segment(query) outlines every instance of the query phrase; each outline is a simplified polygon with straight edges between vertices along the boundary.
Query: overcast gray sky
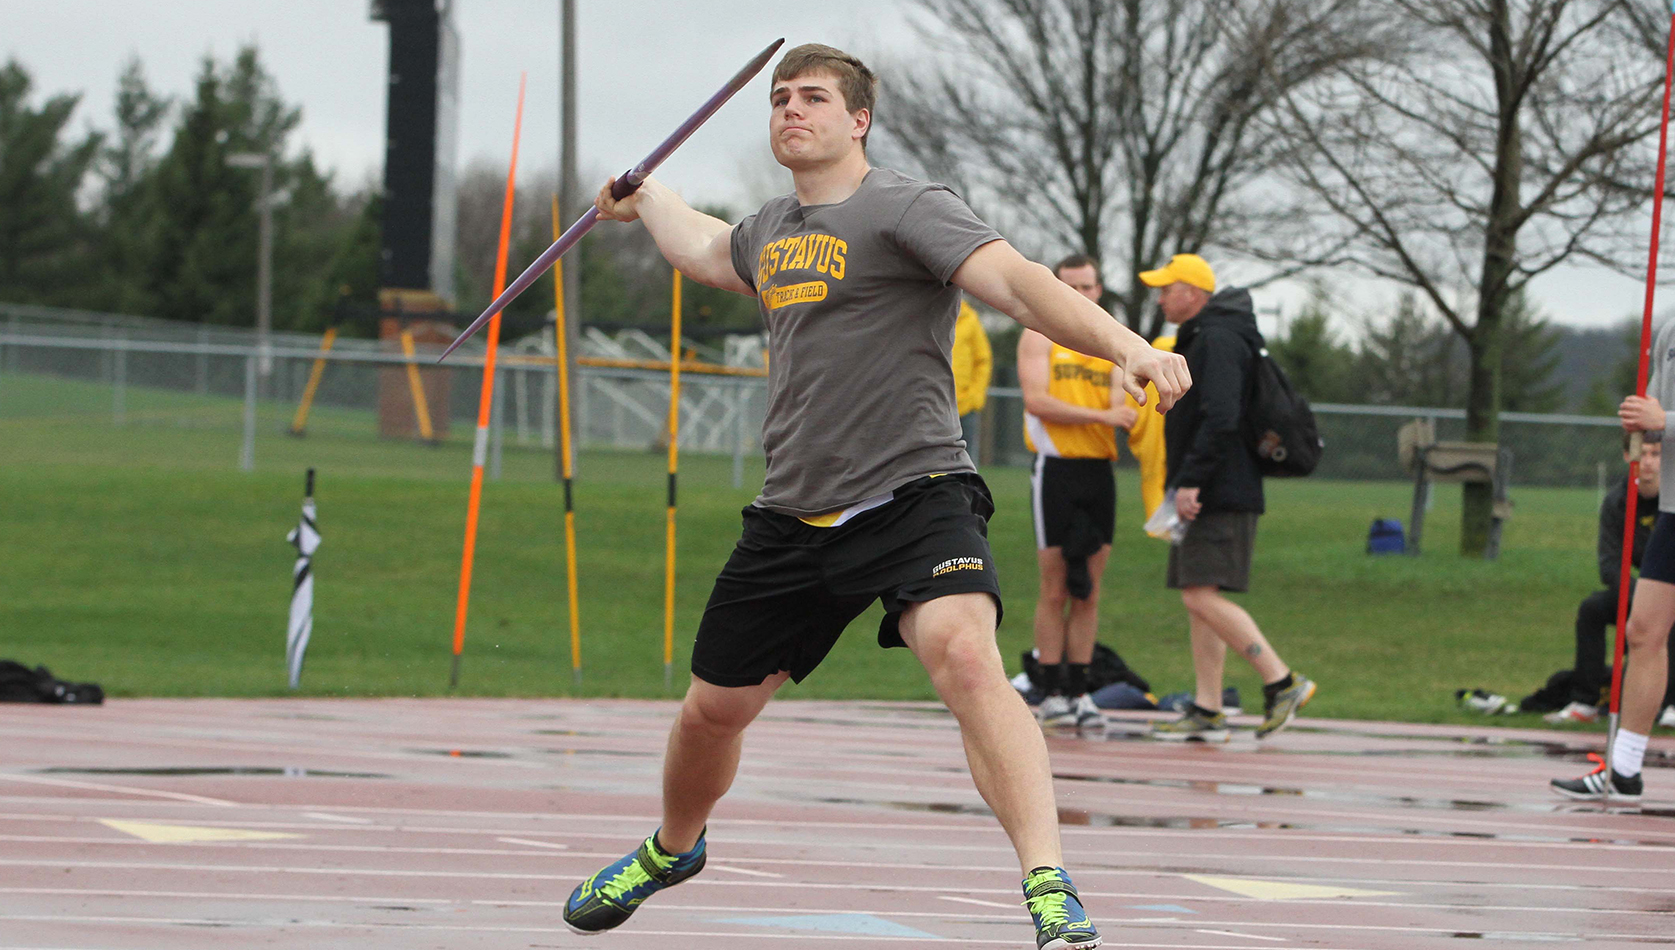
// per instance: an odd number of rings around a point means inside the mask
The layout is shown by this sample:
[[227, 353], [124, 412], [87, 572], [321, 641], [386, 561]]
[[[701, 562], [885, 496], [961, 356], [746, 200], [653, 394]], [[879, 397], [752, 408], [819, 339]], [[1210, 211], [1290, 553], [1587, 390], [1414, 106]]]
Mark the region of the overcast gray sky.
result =
[[[155, 90], [185, 97], [206, 54], [227, 62], [242, 43], [255, 41], [284, 98], [303, 107], [303, 121], [293, 145], [307, 148], [348, 187], [378, 179], [382, 160], [387, 33], [384, 25], [369, 21], [367, 0], [0, 0], [0, 56], [17, 59], [32, 73], [38, 94], [83, 91], [77, 123], [109, 128], [116, 79], [128, 57], [138, 55]], [[912, 48], [913, 37], [899, 0], [848, 0], [841, 4], [763, 3], [758, 0], [578, 0], [578, 136], [582, 169], [620, 169], [641, 158], [755, 52], [780, 35], [791, 45], [818, 40], [865, 53]], [[509, 154], [519, 73], [529, 74], [520, 162], [531, 172], [556, 166], [558, 149], [558, 0], [455, 0], [455, 15], [462, 46], [460, 164], [482, 159], [503, 166]], [[766, 79], [759, 79], [687, 143], [658, 174], [692, 200], [742, 206], [754, 189], [745, 179], [769, 165], [766, 143]], [[1570, 268], [1537, 280], [1536, 296], [1554, 319], [1599, 326], [1639, 312], [1644, 292], [1637, 283], [1599, 268]], [[1358, 281], [1336, 296], [1349, 308], [1384, 309], [1390, 290]], [[1272, 294], [1291, 308], [1300, 297], [1293, 287]]]

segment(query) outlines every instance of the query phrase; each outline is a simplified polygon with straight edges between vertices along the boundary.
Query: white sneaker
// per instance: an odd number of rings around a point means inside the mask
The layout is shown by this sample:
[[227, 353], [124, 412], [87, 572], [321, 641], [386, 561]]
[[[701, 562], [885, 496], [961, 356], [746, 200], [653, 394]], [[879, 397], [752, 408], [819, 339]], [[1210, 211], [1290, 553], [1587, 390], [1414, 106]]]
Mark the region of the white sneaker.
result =
[[1107, 725], [1107, 720], [1103, 712], [1093, 701], [1090, 695], [1084, 693], [1075, 700], [1073, 708], [1077, 729], [1082, 732], [1103, 731]]
[[1037, 713], [1042, 725], [1049, 728], [1074, 727], [1077, 722], [1077, 712], [1069, 699], [1062, 695], [1052, 695], [1044, 698], [1039, 705]]
[[1591, 723], [1597, 721], [1600, 712], [1596, 706], [1577, 702], [1571, 702], [1561, 709], [1544, 715], [1543, 720], [1552, 724], [1575, 723]]
[[1675, 704], [1665, 708], [1658, 720], [1657, 724], [1661, 727], [1671, 729], [1675, 729]]

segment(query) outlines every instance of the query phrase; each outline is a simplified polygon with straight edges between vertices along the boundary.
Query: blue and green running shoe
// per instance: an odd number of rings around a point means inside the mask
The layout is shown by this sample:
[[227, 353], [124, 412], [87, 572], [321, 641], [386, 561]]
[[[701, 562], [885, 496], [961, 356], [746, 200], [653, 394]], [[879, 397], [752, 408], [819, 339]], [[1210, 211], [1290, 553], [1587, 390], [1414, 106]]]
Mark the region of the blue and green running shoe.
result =
[[1023, 882], [1025, 905], [1032, 915], [1037, 931], [1037, 950], [1090, 950], [1101, 945], [1102, 939], [1084, 910], [1075, 887], [1063, 868], [1041, 867], [1032, 870]]
[[644, 900], [658, 891], [679, 883], [695, 875], [703, 868], [706, 858], [705, 839], [702, 833], [693, 849], [683, 854], [670, 855], [661, 850], [655, 832], [638, 849], [601, 870], [578, 885], [567, 900], [563, 916], [564, 923], [573, 932], [585, 935], [601, 933], [624, 923]]

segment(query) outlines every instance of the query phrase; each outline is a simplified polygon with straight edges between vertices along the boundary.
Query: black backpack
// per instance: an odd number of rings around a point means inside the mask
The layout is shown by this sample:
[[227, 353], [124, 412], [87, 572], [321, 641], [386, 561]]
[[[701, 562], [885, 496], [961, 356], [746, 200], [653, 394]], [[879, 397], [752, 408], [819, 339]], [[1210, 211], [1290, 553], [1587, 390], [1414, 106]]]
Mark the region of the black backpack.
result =
[[1293, 389], [1286, 375], [1265, 346], [1259, 346], [1256, 351], [1244, 425], [1246, 439], [1255, 457], [1259, 473], [1269, 477], [1298, 477], [1310, 475], [1319, 463], [1324, 447], [1315, 419], [1306, 399]]
[[71, 683], [57, 680], [45, 666], [38, 666], [32, 670], [20, 663], [10, 660], [0, 660], [0, 702], [13, 702], [101, 704], [105, 696], [99, 685], [88, 683]]

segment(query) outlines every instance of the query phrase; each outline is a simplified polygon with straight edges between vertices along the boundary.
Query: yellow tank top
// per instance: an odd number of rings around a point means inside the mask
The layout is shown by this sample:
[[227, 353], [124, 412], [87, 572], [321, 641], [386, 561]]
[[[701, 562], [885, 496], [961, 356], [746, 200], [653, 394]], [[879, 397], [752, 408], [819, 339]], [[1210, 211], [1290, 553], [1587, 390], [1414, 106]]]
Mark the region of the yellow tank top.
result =
[[[1085, 355], [1054, 343], [1049, 356], [1048, 395], [1061, 401], [1081, 407], [1105, 409], [1111, 406], [1111, 380], [1113, 364], [1109, 361]], [[1115, 429], [1108, 426], [1084, 424], [1076, 425], [1047, 422], [1026, 411], [1024, 419], [1026, 445], [1033, 451], [1050, 457], [1115, 459], [1118, 454]]]

